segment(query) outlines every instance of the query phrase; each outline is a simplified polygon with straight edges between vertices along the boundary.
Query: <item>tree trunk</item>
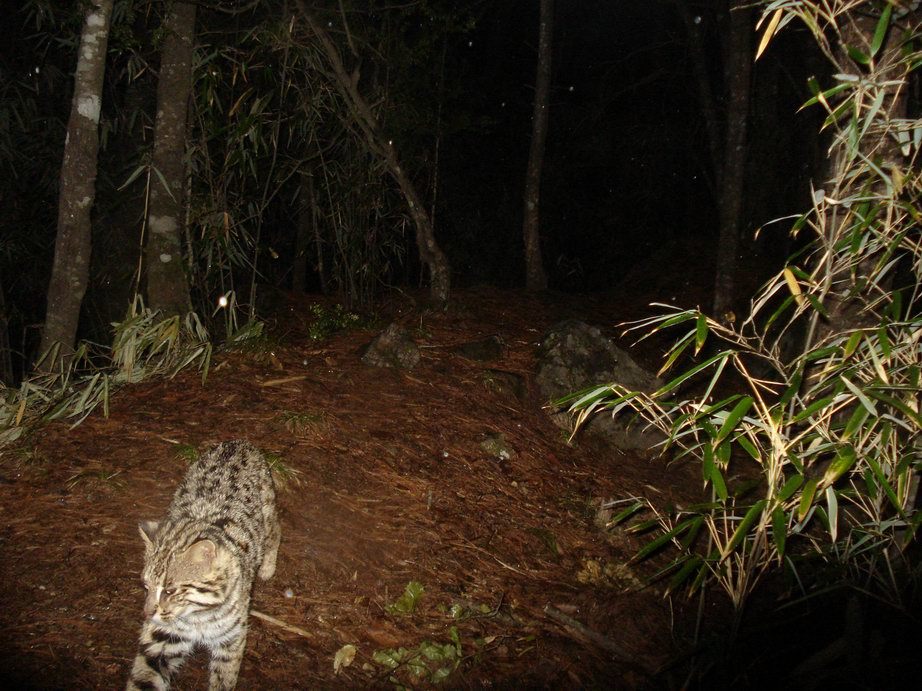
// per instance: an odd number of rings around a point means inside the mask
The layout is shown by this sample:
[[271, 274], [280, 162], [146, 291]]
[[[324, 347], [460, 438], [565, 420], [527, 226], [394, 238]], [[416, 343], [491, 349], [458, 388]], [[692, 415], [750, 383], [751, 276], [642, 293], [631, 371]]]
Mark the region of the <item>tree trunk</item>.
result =
[[306, 8], [301, 0], [297, 0], [299, 11], [320, 43], [333, 70], [333, 82], [349, 108], [352, 116], [364, 136], [370, 151], [384, 160], [388, 170], [397, 183], [405, 200], [416, 231], [416, 242], [421, 262], [430, 270], [430, 296], [435, 303], [444, 304], [449, 299], [451, 272], [449, 262], [437, 242], [430, 218], [413, 183], [400, 164], [395, 148], [382, 132], [376, 117], [358, 90], [359, 75], [347, 72], [337, 49], [327, 33]]
[[0, 279], [0, 383], [10, 386], [14, 385], [13, 384], [12, 352], [10, 347], [9, 332], [9, 322], [2, 282]]
[[108, 36], [113, 2], [109, 0], [91, 0], [81, 35], [75, 78], [75, 84], [59, 183], [59, 207], [54, 259], [48, 293], [46, 314], [40, 349], [45, 355], [57, 344], [59, 349], [56, 357], [44, 359], [42, 367], [49, 370], [68, 362], [73, 354], [82, 300], [87, 287], [91, 247], [91, 212], [95, 196], [95, 181], [97, 172], [98, 132]]
[[[84, 300], [94, 308], [96, 324], [84, 325], [94, 329], [89, 337], [104, 343], [111, 334], [111, 324], [125, 319], [126, 311], [133, 303], [139, 289], [137, 282], [141, 278], [138, 274], [143, 253], [143, 237], [142, 226], [148, 200], [146, 176], [142, 175], [118, 190], [117, 202], [97, 209], [94, 219], [94, 245], [90, 269], [90, 282]], [[152, 82], [147, 79], [136, 79], [129, 82], [121, 99], [110, 106], [118, 116], [116, 131], [110, 134], [107, 150], [100, 153], [108, 160], [101, 160], [100, 165], [104, 169], [130, 171], [136, 167], [138, 157], [145, 145], [145, 137], [142, 113], [152, 111], [155, 106], [155, 93], [150, 89]], [[84, 311], [84, 320], [89, 315]]]
[[746, 146], [751, 74], [753, 61], [752, 36], [754, 29], [751, 9], [744, 4], [747, 0], [731, 6], [730, 17], [729, 42], [725, 58], [726, 110], [727, 116], [723, 152], [723, 163], [718, 180], [719, 234], [716, 263], [713, 314], [717, 319], [728, 320], [734, 299], [735, 277], [739, 249], [740, 219], [743, 199], [746, 162]]
[[146, 267], [148, 306], [167, 315], [182, 314], [191, 309], [188, 279], [183, 266], [181, 237], [184, 224], [185, 142], [188, 104], [192, 86], [192, 64], [196, 6], [190, 3], [174, 2], [168, 4], [163, 26], [165, 34], [161, 55], [152, 164], [159, 173], [152, 176], [147, 228]]
[[318, 213], [314, 187], [313, 166], [309, 165], [301, 174], [301, 188], [296, 239], [295, 256], [293, 267], [292, 290], [301, 293], [306, 292], [306, 277], [308, 266], [307, 258], [309, 245], [313, 240], [317, 257], [316, 266], [322, 293], [328, 294], [327, 280], [323, 252], [323, 246], [318, 221]]
[[686, 28], [691, 68], [694, 74], [698, 95], [698, 105], [704, 121], [711, 166], [714, 178], [710, 183], [716, 186], [722, 167], [722, 143], [720, 135], [721, 129], [709, 66], [709, 62], [702, 32], [700, 16], [694, 16], [686, 0], [675, 0], [676, 7], [681, 16]]
[[540, 219], [539, 210], [541, 175], [543, 164], [548, 123], [551, 70], [551, 44], [553, 32], [553, 0], [540, 0], [539, 40], [531, 142], [525, 182], [523, 224], [526, 271], [526, 286], [529, 291], [539, 291], [547, 288], [547, 278], [544, 268], [540, 244]]

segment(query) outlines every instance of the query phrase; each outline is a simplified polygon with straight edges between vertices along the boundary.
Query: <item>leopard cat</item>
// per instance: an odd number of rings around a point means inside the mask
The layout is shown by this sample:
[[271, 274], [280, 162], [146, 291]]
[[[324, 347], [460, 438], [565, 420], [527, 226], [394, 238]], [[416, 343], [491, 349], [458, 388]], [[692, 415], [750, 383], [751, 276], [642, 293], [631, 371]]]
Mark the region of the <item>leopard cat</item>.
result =
[[256, 448], [243, 440], [218, 444], [191, 465], [171, 502], [165, 520], [142, 522], [139, 527], [145, 546], [145, 563], [142, 576], [147, 593], [138, 651], [126, 689], [168, 689], [172, 678], [189, 653], [199, 644], [210, 649], [209, 691], [230, 690], [235, 686], [245, 646], [252, 585], [256, 573], [263, 581], [274, 575], [280, 536], [272, 474], [265, 458]]

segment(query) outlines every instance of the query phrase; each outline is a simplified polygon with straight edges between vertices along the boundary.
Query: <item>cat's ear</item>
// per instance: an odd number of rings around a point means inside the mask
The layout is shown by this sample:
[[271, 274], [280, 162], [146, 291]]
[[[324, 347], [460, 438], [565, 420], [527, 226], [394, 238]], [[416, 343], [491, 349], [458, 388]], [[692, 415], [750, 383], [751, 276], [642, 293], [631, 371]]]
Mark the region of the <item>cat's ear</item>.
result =
[[158, 521], [143, 521], [139, 523], [139, 531], [146, 546], [152, 546], [154, 540], [160, 525]]
[[202, 566], [206, 568], [210, 568], [214, 562], [217, 555], [217, 545], [211, 540], [205, 539], [194, 543], [188, 548], [185, 555], [192, 563]]

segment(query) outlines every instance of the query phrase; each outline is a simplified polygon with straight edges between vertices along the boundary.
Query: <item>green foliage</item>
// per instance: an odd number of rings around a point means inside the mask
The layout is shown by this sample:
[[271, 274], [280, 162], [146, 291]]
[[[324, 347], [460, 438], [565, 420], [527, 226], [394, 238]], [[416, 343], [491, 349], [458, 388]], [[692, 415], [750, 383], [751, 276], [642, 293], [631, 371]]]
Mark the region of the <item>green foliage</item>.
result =
[[174, 316], [163, 319], [159, 313], [144, 307], [140, 299], [136, 299], [127, 317], [114, 325], [114, 338], [112, 348], [112, 363], [118, 370], [117, 383], [128, 383], [146, 378], [156, 374], [171, 377], [194, 363], [202, 372], [203, 381], [207, 376], [212, 350], [208, 333], [195, 313], [191, 312], [183, 316]]
[[416, 609], [418, 603], [424, 592], [424, 587], [420, 582], [414, 581], [409, 581], [403, 594], [396, 600], [392, 603], [385, 605], [385, 610], [390, 614], [401, 615], [412, 614]]
[[[329, 65], [299, 15], [281, 15], [260, 6], [251, 20], [211, 32], [196, 57], [193, 149], [190, 153], [193, 179], [190, 244], [195, 285], [203, 297], [232, 289], [242, 293], [241, 277], [249, 277], [251, 305], [256, 279], [276, 281], [292, 270], [304, 270], [297, 260], [301, 256], [315, 269], [325, 292], [339, 294], [350, 305], [369, 305], [380, 288], [394, 279], [403, 262], [409, 238], [405, 202], [381, 162], [372, 155], [349, 107], [329, 77]], [[454, 3], [428, 0], [407, 5], [385, 7], [376, 2], [343, 2], [322, 16], [335, 38], [343, 40], [342, 51], [378, 121], [400, 147], [403, 163], [417, 177], [432, 177], [432, 150], [437, 136], [463, 127], [464, 108], [441, 109], [456, 87], [446, 83], [440, 71], [431, 69], [448, 43], [473, 28], [474, 10]]]
[[[459, 632], [453, 625], [449, 630], [449, 641], [442, 643], [427, 640], [412, 648], [381, 649], [374, 652], [372, 658], [378, 664], [394, 672], [405, 670], [413, 683], [426, 682], [432, 684], [438, 684], [447, 680], [458, 666], [463, 658]], [[398, 677], [391, 675], [390, 680], [393, 684], [403, 687]]]
[[172, 376], [191, 366], [197, 367], [206, 378], [213, 350], [208, 335], [195, 313], [162, 319], [159, 313], [146, 309], [138, 299], [124, 321], [115, 324], [115, 337], [111, 350], [83, 342], [79, 344], [74, 357], [57, 371], [41, 371], [44, 360], [59, 361], [54, 350], [46, 353], [37, 364], [36, 374], [22, 382], [18, 389], [0, 388], [0, 446], [16, 440], [29, 428], [44, 421], [59, 419], [71, 420], [74, 426], [78, 425], [99, 406], [108, 414], [109, 396], [114, 389], [125, 384], [138, 382], [153, 376]]
[[275, 453], [267, 452], [265, 456], [270, 469], [275, 479], [276, 486], [283, 489], [292, 485], [297, 486], [301, 486], [301, 472], [285, 462], [281, 456]]
[[[813, 208], [795, 222], [792, 233], [811, 232], [809, 245], [755, 295], [747, 319], [730, 328], [697, 311], [661, 306], [665, 313], [631, 325], [650, 334], [680, 327], [684, 330], [667, 353], [660, 375], [672, 372], [671, 380], [650, 396], [615, 385], [598, 387], [573, 396], [571, 407], [580, 422], [598, 411], [636, 411], [669, 437], [663, 448], [697, 460], [710, 500], [664, 513], [650, 505], [657, 518], [637, 524], [637, 530], [659, 527], [659, 533], [636, 555], [639, 560], [671, 546], [678, 554], [659, 575], [670, 577], [669, 589], [696, 590], [710, 583], [719, 584], [739, 610], [765, 574], [783, 567], [798, 570], [798, 580], [807, 588], [834, 565], [839, 577], [899, 603], [914, 567], [906, 554], [922, 518], [916, 503], [919, 474], [922, 469], [919, 338], [922, 333], [922, 247], [918, 234], [922, 193], [918, 164], [922, 121], [905, 119], [893, 97], [919, 63], [918, 27], [906, 27], [887, 4], [861, 46], [848, 46], [847, 59], [830, 39], [849, 25], [856, 3], [780, 0], [768, 4], [764, 46], [776, 30], [795, 18], [803, 20], [836, 68], [835, 84], [825, 89], [813, 82], [810, 104], [823, 106], [834, 139], [831, 154], [834, 177], [826, 189], [815, 191]], [[637, 512], [636, 503], [621, 518]]]
[[69, 490], [73, 490], [76, 486], [88, 483], [93, 483], [118, 488], [122, 487], [124, 483], [120, 480], [116, 479], [122, 470], [111, 471], [103, 470], [83, 470], [69, 477], [65, 482], [66, 486]]
[[322, 340], [337, 332], [361, 325], [361, 317], [357, 314], [344, 308], [342, 304], [337, 304], [331, 308], [316, 303], [311, 305], [309, 309], [313, 317], [308, 332], [311, 339], [316, 340]]
[[325, 411], [313, 412], [302, 412], [286, 410], [279, 413], [277, 418], [291, 434], [297, 435], [301, 435], [308, 431], [322, 431], [327, 429], [328, 425]]
[[185, 462], [185, 463], [190, 464], [196, 461], [199, 457], [199, 453], [196, 447], [186, 444], [180, 444], [176, 449], [175, 456]]

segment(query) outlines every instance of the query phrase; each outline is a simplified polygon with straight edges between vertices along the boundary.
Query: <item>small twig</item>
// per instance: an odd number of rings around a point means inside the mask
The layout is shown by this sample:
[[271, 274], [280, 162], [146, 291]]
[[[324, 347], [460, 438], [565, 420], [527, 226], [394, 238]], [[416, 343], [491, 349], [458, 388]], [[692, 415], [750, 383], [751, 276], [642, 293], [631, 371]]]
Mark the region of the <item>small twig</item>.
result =
[[581, 639], [586, 640], [609, 652], [618, 661], [649, 678], [653, 676], [653, 672], [642, 664], [632, 659], [630, 654], [615, 642], [609, 638], [590, 628], [573, 618], [565, 614], [557, 608], [549, 604], [543, 609], [546, 615], [553, 620]]
[[250, 611], [251, 616], [257, 618], [281, 628], [287, 631], [309, 639], [313, 637], [311, 633], [305, 630], [263, 613], [252, 609]]
[[459, 542], [452, 543], [468, 549], [472, 549], [489, 556], [505, 568], [526, 577], [535, 578], [533, 574], [525, 572], [506, 563], [488, 551], [465, 539], [466, 544]]
[[270, 380], [260, 383], [260, 386], [265, 387], [276, 386], [307, 379], [309, 377], [306, 375], [299, 375], [277, 379]]

